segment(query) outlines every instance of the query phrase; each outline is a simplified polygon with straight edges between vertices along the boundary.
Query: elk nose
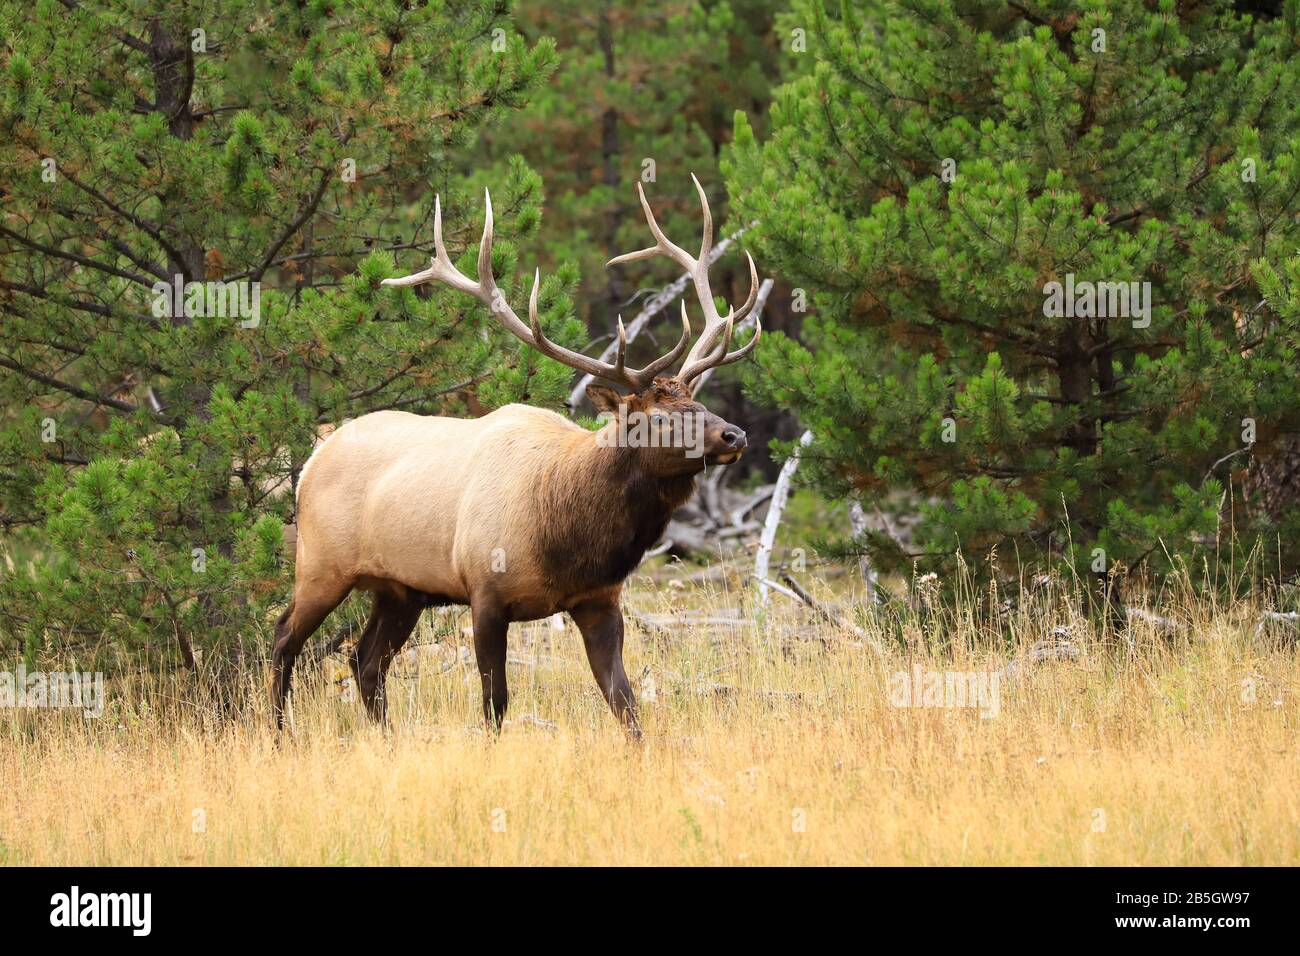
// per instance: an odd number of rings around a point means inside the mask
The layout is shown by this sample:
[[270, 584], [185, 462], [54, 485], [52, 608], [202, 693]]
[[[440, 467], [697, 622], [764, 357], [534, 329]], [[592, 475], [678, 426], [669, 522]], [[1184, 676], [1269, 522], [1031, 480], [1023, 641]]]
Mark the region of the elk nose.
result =
[[736, 450], [743, 449], [747, 446], [747, 442], [746, 433], [742, 430], [733, 426], [729, 426], [723, 431], [721, 436], [723, 441], [731, 448]]

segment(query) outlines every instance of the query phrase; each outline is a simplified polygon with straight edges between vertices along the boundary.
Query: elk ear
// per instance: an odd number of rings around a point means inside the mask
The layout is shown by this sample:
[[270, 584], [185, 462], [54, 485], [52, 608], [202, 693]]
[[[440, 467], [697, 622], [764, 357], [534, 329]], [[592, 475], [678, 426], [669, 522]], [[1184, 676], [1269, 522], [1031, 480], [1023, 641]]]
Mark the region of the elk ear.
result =
[[630, 397], [621, 394], [613, 388], [603, 384], [592, 382], [587, 387], [585, 392], [586, 396], [598, 413], [616, 413], [619, 407], [626, 404]]

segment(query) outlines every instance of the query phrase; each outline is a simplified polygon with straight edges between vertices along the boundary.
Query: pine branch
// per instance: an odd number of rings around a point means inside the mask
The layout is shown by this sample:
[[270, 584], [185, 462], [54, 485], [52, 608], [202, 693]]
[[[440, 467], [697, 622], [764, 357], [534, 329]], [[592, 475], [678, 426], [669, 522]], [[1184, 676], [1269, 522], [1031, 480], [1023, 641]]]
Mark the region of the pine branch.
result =
[[138, 406], [109, 396], [101, 396], [75, 385], [60, 380], [39, 371], [27, 368], [5, 356], [0, 355], [0, 367], [7, 368], [30, 379], [98, 406], [107, 406], [130, 414], [139, 410]]

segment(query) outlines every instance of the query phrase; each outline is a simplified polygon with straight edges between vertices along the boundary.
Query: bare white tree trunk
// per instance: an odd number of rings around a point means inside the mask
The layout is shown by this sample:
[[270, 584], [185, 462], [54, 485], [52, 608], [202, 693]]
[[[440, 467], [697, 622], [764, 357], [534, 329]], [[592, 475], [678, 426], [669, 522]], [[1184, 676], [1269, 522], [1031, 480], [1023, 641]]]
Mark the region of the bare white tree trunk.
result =
[[789, 498], [791, 482], [799, 464], [800, 451], [810, 443], [813, 437], [812, 430], [806, 430], [800, 437], [798, 445], [784, 464], [779, 474], [765, 521], [755, 562], [755, 575], [759, 584], [759, 605], [765, 608], [768, 600], [768, 567], [778, 528]]
[[[874, 603], [877, 599], [878, 580], [868, 557], [865, 553], [859, 556], [859, 567], [868, 600]], [[850, 506], [850, 522], [852, 533], [855, 539], [859, 538], [867, 529], [867, 520], [861, 504], [858, 500], [853, 500]]]
[[[753, 327], [756, 321], [760, 318], [774, 283], [773, 279], [769, 278], [762, 281], [757, 294], [755, 304], [751, 311], [732, 332], [734, 332]], [[711, 367], [702, 372], [698, 378], [695, 387], [696, 397], [717, 368]]]

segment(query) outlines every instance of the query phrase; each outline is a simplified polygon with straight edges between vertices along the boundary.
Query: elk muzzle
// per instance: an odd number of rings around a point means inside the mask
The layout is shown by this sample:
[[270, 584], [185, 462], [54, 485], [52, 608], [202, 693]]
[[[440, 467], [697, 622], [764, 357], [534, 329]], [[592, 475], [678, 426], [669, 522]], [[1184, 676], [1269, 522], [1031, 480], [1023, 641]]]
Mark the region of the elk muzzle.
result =
[[731, 464], [739, 460], [747, 447], [747, 437], [745, 431], [737, 426], [717, 418], [705, 431], [705, 459], [707, 464]]

